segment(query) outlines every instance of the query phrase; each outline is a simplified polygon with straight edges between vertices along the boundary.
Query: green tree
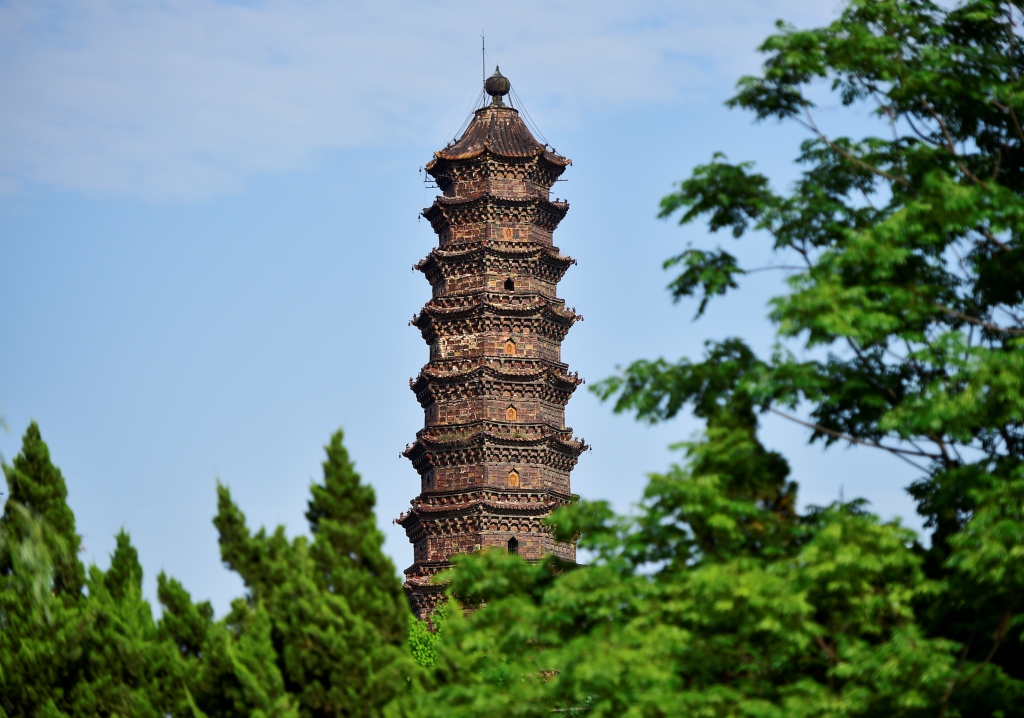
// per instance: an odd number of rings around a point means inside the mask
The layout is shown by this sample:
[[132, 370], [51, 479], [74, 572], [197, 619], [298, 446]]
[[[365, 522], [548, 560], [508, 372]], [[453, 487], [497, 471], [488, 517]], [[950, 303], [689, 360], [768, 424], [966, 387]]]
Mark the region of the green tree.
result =
[[116, 537], [117, 544], [107, 572], [91, 565], [87, 581], [88, 598], [82, 603], [83, 619], [81, 625], [82, 653], [77, 681], [70, 691], [68, 713], [74, 716], [137, 716], [141, 718], [166, 715], [161, 709], [158, 683], [163, 677], [156, 669], [165, 663], [158, 654], [172, 650], [171, 644], [159, 640], [150, 604], [142, 596], [142, 570], [136, 550], [131, 544], [128, 534], [122, 530]]
[[[767, 118], [799, 122], [809, 133], [796, 158], [803, 171], [789, 192], [781, 193], [749, 163], [732, 164], [718, 153], [661, 202], [661, 215], [689, 223], [705, 217], [712, 233], [727, 229], [737, 241], [768, 241], [788, 275], [787, 290], [770, 302], [779, 341], [771, 356], [760, 357], [739, 337], [710, 344], [703, 359], [637, 361], [595, 390], [644, 422], [664, 422], [688, 407], [707, 424], [703, 438], [679, 446], [686, 461], [651, 479], [636, 517], [618, 517], [602, 502], [569, 506], [552, 519], [563, 539], [578, 534], [597, 558], [585, 569], [491, 554], [459, 558], [450, 590], [479, 611], [449, 618], [435, 665], [422, 691], [394, 703], [394, 715], [549, 715], [552, 710], [595, 716], [890, 716], [1024, 716], [1024, 278], [1024, 40], [1021, 36], [1022, 2], [969, 0], [951, 8], [919, 0], [851, 0], [831, 25], [805, 31], [783, 24], [760, 48], [768, 56], [761, 76], [743, 78], [730, 105]], [[799, 512], [786, 461], [757, 440], [758, 416], [771, 411], [812, 429], [812, 442], [865, 444], [912, 463], [920, 473], [909, 489], [932, 532], [927, 549], [897, 523], [881, 523], [857, 501]], [[690, 246], [665, 264], [677, 272], [669, 287], [674, 299], [696, 298], [698, 317], [713, 298], [739, 289], [746, 271], [736, 257], [719, 246]], [[886, 135], [834, 138], [820, 128], [810, 95], [830, 87], [844, 107], [867, 107]]]
[[415, 667], [407, 647], [410, 614], [394, 567], [382, 552], [383, 536], [375, 526], [373, 489], [361, 483], [337, 432], [327, 447], [323, 484], [314, 484], [308, 512], [313, 538], [286, 539], [282, 528], [252, 535], [225, 487], [219, 487], [218, 525], [224, 560], [244, 577], [250, 593], [234, 601], [228, 615], [216, 622], [209, 602], [196, 603], [181, 584], [161, 572], [156, 582], [163, 615], [157, 622], [142, 592], [142, 568], [128, 535], [121, 531], [107, 571], [91, 566], [87, 573], [75, 554], [80, 544], [62, 475], [52, 463], [36, 424], [27, 430], [20, 455], [5, 470], [11, 491], [0, 528], [0, 716], [156, 716], [294, 718], [301, 716], [372, 716], [406, 684]]
[[67, 490], [62, 474], [52, 462], [37, 425], [33, 421], [24, 434], [21, 452], [4, 471], [9, 493], [0, 522], [0, 697], [0, 715], [60, 715], [69, 708], [70, 695], [81, 676], [82, 634], [85, 618], [82, 608], [85, 571], [77, 555], [80, 544], [73, 515], [66, 502]]
[[22, 450], [5, 472], [11, 490], [0, 527], [0, 716], [166, 716], [168, 706], [183, 705], [186, 684], [181, 673], [169, 675], [166, 669], [176, 667], [174, 644], [156, 630], [149, 603], [142, 597], [142, 570], [127, 534], [121, 531], [107, 572], [92, 565], [87, 573], [76, 555], [80, 544], [62, 473], [50, 460], [49, 450], [34, 422], [24, 434]]
[[373, 716], [405, 684], [404, 675], [413, 667], [407, 646], [409, 610], [392, 562], [382, 551], [383, 536], [376, 526], [373, 510], [375, 500], [372, 488], [361, 483], [338, 431], [327, 447], [323, 484], [314, 484], [307, 514], [313, 538], [287, 539], [282, 526], [269, 534], [263, 529], [252, 535], [226, 487], [218, 487], [218, 513], [216, 519], [224, 562], [241, 575], [248, 589], [248, 610], [265, 611], [272, 628], [270, 635], [285, 689], [296, 698], [300, 716]]
[[[25, 525], [17, 516], [18, 506], [25, 507], [32, 516], [42, 520], [47, 528], [44, 539], [46, 549], [54, 561], [52, 569], [53, 593], [76, 600], [85, 584], [85, 568], [78, 558], [80, 538], [76, 531], [74, 515], [67, 502], [67, 487], [60, 470], [51, 463], [48, 447], [42, 439], [37, 423], [31, 422], [23, 437], [22, 450], [10, 466], [3, 467], [10, 494], [0, 521], [0, 526], [11, 541], [20, 542], [25, 538]], [[0, 557], [0, 575], [11, 571], [7, 555]]]

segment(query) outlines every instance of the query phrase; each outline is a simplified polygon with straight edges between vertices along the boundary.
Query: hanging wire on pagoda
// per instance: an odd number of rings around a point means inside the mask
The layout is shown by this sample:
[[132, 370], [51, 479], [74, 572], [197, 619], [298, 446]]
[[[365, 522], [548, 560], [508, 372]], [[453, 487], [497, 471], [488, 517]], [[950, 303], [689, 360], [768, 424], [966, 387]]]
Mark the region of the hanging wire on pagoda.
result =
[[[470, 88], [475, 82], [475, 78], [472, 83], [467, 84], [466, 89], [464, 90], [462, 99], [459, 103], [460, 110], [449, 127], [449, 131], [446, 135], [448, 139], [452, 142], [456, 141], [466, 129], [475, 111], [480, 108], [483, 104], [486, 94], [482, 88], [478, 92], [472, 103], [469, 107], [468, 113], [462, 108], [466, 107], [465, 100]], [[454, 127], [456, 122], [461, 122], [455, 131], [451, 133], [451, 128]]]
[[509, 97], [510, 103], [513, 107], [521, 112], [529, 127], [546, 146], [549, 144], [537, 125], [533, 120], [521, 99], [515, 91], [514, 87], [510, 85], [510, 90]]
[[472, 106], [466, 115], [459, 129], [453, 137], [457, 138], [461, 136], [468, 126], [475, 112], [486, 105], [489, 97], [485, 91], [481, 88]]

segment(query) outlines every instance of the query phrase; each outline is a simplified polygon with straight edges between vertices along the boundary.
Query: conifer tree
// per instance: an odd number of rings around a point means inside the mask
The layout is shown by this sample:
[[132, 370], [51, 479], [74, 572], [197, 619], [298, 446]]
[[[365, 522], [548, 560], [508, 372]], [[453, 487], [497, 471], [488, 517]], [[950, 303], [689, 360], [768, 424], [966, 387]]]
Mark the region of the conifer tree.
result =
[[306, 515], [314, 538], [310, 552], [325, 580], [328, 592], [345, 594], [354, 606], [358, 606], [367, 620], [373, 623], [387, 643], [394, 644], [404, 640], [407, 629], [408, 605], [393, 563], [383, 550], [384, 536], [377, 526], [374, 510], [375, 496], [372, 487], [362, 484], [343, 442], [343, 434], [339, 431], [334, 434], [326, 447], [327, 459], [323, 464], [324, 484], [312, 484]]
[[207, 601], [194, 603], [191, 596], [181, 583], [162, 572], [157, 576], [157, 596], [162, 608], [162, 614], [156, 628], [158, 640], [166, 645], [165, 649], [155, 653], [156, 664], [151, 671], [156, 678], [153, 701], [173, 716], [192, 716], [196, 701], [201, 694], [208, 664], [203, 659], [210, 654], [210, 633], [215, 630], [213, 606]]
[[22, 451], [5, 470], [11, 492], [0, 525], [0, 677], [0, 716], [140, 716], [187, 715], [185, 675], [171, 637], [157, 630], [149, 603], [142, 597], [142, 569], [127, 533], [121, 532], [107, 572], [92, 565], [87, 575], [76, 554], [80, 543], [62, 474], [53, 463], [35, 422], [25, 432]]
[[272, 626], [273, 645], [287, 691], [296, 697], [301, 716], [373, 716], [404, 684], [401, 671], [412, 664], [406, 647], [409, 612], [392, 563], [382, 552], [383, 538], [374, 522], [372, 488], [362, 484], [343, 446], [340, 430], [327, 447], [323, 484], [314, 484], [307, 514], [313, 535], [312, 542], [301, 536], [289, 542], [281, 526], [269, 534], [263, 529], [252, 535], [226, 487], [218, 486], [218, 512], [216, 520], [224, 562], [241, 575], [249, 591], [249, 605], [265, 610]]
[[158, 683], [163, 678], [154, 670], [163, 663], [157, 654], [171, 650], [171, 644], [159, 640], [150, 605], [142, 596], [142, 570], [136, 550], [131, 544], [128, 534], [122, 530], [117, 536], [117, 544], [107, 572], [91, 565], [87, 581], [88, 597], [82, 605], [85, 616], [80, 675], [69, 696], [69, 714], [76, 716], [136, 716], [143, 718], [165, 715], [160, 709]]
[[71, 695], [80, 677], [82, 656], [82, 635], [86, 619], [82, 604], [85, 571], [77, 555], [80, 544], [72, 511], [66, 502], [67, 488], [60, 470], [51, 463], [48, 447], [43, 441], [38, 427], [33, 421], [24, 434], [21, 451], [4, 471], [10, 493], [0, 520], [0, 706], [0, 712], [12, 716], [45, 714], [58, 717], [70, 708]]
[[[67, 502], [67, 487], [61, 472], [50, 460], [49, 450], [42, 438], [37, 424], [32, 421], [24, 434], [21, 451], [10, 466], [5, 466], [4, 471], [10, 493], [3, 515], [0, 519], [0, 527], [15, 543], [25, 539], [23, 522], [16, 516], [17, 506], [23, 506], [34, 517], [42, 520], [47, 528], [44, 534], [45, 545], [54, 562], [52, 591], [58, 595], [65, 595], [74, 600], [79, 596], [85, 583], [85, 568], [78, 558], [80, 538], [76, 531], [74, 515]], [[9, 558], [0, 556], [0, 574], [10, 571]]]
[[274, 628], [271, 617], [261, 604], [254, 605], [242, 599], [236, 599], [228, 616], [222, 621], [210, 626], [203, 644], [202, 671], [186, 698], [192, 715], [207, 718], [240, 718], [247, 715], [256, 718], [298, 718], [295, 698], [287, 693], [279, 665], [279, 656], [272, 639]]

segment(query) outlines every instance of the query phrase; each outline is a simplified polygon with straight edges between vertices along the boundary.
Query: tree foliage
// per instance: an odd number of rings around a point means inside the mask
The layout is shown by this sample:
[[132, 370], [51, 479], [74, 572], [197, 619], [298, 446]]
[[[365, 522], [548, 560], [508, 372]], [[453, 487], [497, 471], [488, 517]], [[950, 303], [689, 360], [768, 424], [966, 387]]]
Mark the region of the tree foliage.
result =
[[241, 575], [249, 591], [218, 621], [209, 602], [196, 603], [180, 583], [162, 573], [157, 578], [158, 598], [164, 611], [157, 621], [142, 593], [142, 569], [127, 533], [120, 532], [108, 570], [83, 566], [76, 555], [80, 544], [61, 473], [52, 463], [37, 426], [32, 423], [25, 435], [21, 452], [5, 470], [11, 493], [0, 528], [0, 716], [155, 716], [293, 718], [312, 716], [374, 716], [407, 682], [416, 669], [407, 647], [410, 616], [393, 564], [382, 552], [383, 536], [375, 526], [373, 492], [356, 474], [338, 431], [328, 444], [323, 483], [312, 484], [308, 515], [313, 538], [287, 539], [282, 528], [252, 534], [226, 487], [218, 487], [219, 509], [216, 519], [224, 561]]
[[[555, 514], [552, 528], [565, 539], [578, 534], [596, 559], [589, 566], [529, 565], [513, 556], [465, 556], [451, 577], [453, 595], [474, 597], [481, 611], [449, 620], [427, 691], [429, 701], [413, 695], [395, 711], [404, 715], [548, 715], [552, 710], [592, 716], [851, 716], [855, 715], [1002, 716], [1024, 715], [1024, 582], [1024, 391], [1024, 79], [1021, 3], [969, 0], [951, 8], [919, 0], [851, 0], [831, 25], [804, 31], [784, 24], [760, 48], [768, 56], [761, 76], [743, 78], [730, 105], [765, 119], [799, 122], [809, 134], [796, 157], [802, 173], [788, 192], [781, 192], [749, 162], [731, 163], [719, 152], [662, 200], [660, 215], [687, 223], [706, 220], [711, 234], [726, 230], [739, 242], [769, 242], [787, 286], [769, 305], [779, 342], [770, 356], [760, 356], [739, 337], [710, 343], [702, 359], [640, 360], [595, 387], [598, 394], [644, 422], [664, 422], [687, 408], [707, 423], [703, 437], [680, 445], [685, 461], [651, 478], [635, 516], [617, 517], [606, 504], [584, 502]], [[913, 464], [919, 476], [909, 488], [932, 535], [924, 543], [896, 522], [882, 523], [858, 500], [799, 512], [787, 462], [757, 440], [758, 418], [770, 411], [811, 429], [811, 441], [870, 446]], [[674, 299], [698, 299], [698, 317], [714, 298], [740, 289], [746, 271], [733, 252], [711, 245], [688, 247], [664, 265], [677, 273], [668, 287]], [[813, 99], [830, 90], [846, 108], [867, 108], [877, 120], [878, 136], [834, 137], [819, 126]]]
[[242, 577], [249, 591], [249, 602], [261, 605], [274, 627], [275, 646], [285, 687], [297, 700], [303, 716], [372, 716], [402, 684], [400, 670], [407, 658], [409, 609], [393, 564], [382, 552], [383, 536], [376, 526], [373, 508], [375, 502], [373, 490], [360, 482], [338, 432], [327, 447], [323, 485], [314, 485], [307, 515], [313, 536], [312, 543], [303, 535], [289, 542], [281, 526], [271, 535], [262, 530], [252, 535], [226, 487], [218, 487], [218, 512], [216, 519], [224, 562]]

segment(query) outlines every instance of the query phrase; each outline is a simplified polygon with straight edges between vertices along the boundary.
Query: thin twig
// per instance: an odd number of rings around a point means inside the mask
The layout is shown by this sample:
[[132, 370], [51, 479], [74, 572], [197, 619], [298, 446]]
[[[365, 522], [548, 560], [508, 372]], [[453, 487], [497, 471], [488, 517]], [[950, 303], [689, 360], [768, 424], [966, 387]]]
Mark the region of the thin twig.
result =
[[977, 184], [981, 184], [981, 180], [968, 169], [959, 158], [959, 156], [956, 151], [955, 144], [942, 117], [937, 113], [929, 102], [923, 97], [919, 97], [920, 101], [936, 121], [940, 128], [946, 141], [946, 148], [953, 156], [954, 161], [965, 175]]
[[948, 464], [952, 463], [945, 443], [939, 435], [928, 435], [929, 440], [938, 445], [942, 454], [943, 460]]
[[752, 269], [742, 270], [746, 274], [762, 271], [775, 270], [780, 270], [803, 271], [806, 267], [786, 265], [772, 265]]
[[822, 426], [818, 424], [805, 421], [769, 406], [769, 411], [781, 417], [806, 427], [852, 443], [881, 449], [889, 452], [920, 470], [926, 473], [927, 469], [910, 460], [904, 455], [924, 457], [934, 460], [940, 458], [940, 455], [917, 451], [911, 451], [888, 446], [873, 441], [860, 439]]
[[1008, 334], [1012, 336], [1024, 336], [1024, 330], [1013, 329], [1005, 327], [959, 312], [940, 304], [935, 304], [935, 306], [945, 313], [969, 323], [989, 330], [994, 332]]
[[905, 118], [911, 128], [918, 137], [930, 145], [937, 146], [941, 146], [941, 143], [936, 142], [934, 139], [924, 134], [916, 127], [910, 114], [908, 114]]
[[1000, 249], [1007, 252], [1011, 251], [1009, 246], [999, 240], [987, 230], [983, 228], [978, 228], [977, 231], [983, 235]]
[[828, 645], [826, 641], [820, 636], [816, 636], [815, 641], [818, 646], [827, 657], [834, 663], [838, 662], [838, 658], [834, 649]]
[[806, 123], [800, 120], [796, 120], [812, 131], [832, 149], [843, 157], [860, 167], [880, 176], [909, 188], [909, 183], [905, 178], [888, 173], [866, 162], [843, 149], [830, 140], [827, 136], [818, 129], [809, 111], [805, 107], [805, 113], [808, 119]]
[[1012, 612], [1017, 602], [1016, 597], [1009, 604], [1001, 617], [1000, 622], [993, 636], [993, 643], [992, 647], [984, 659], [974, 670], [971, 674], [958, 685], [954, 681], [949, 684], [942, 698], [943, 707], [939, 717], [946, 715], [949, 699], [957, 688], [963, 688], [973, 681], [977, 676], [991, 661], [1001, 644], [1009, 628], [1012, 616]]
[[1024, 132], [1021, 127], [1020, 123], [1012, 106], [1013, 105], [1008, 104], [1007, 106], [1011, 117], [1013, 121], [1015, 129], [1018, 135], [1022, 142], [1024, 142]]

